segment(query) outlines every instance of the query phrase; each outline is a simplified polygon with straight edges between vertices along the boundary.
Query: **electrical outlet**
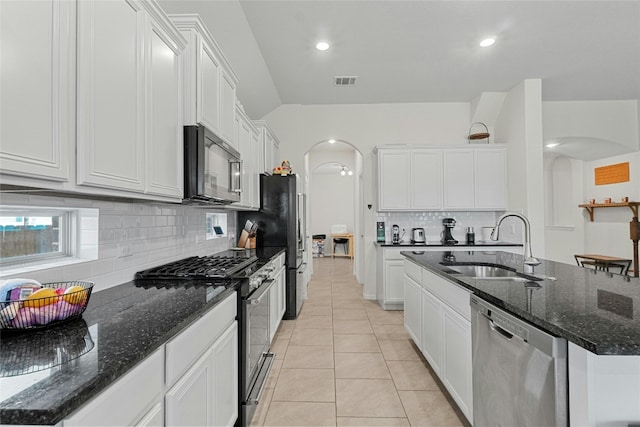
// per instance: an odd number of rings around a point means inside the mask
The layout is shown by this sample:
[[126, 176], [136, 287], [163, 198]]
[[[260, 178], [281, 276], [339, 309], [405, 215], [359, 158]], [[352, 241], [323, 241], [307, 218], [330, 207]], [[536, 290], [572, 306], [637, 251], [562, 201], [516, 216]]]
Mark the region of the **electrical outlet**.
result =
[[117, 250], [117, 258], [121, 258], [128, 257], [133, 255], [133, 249], [132, 245], [128, 244], [119, 244]]

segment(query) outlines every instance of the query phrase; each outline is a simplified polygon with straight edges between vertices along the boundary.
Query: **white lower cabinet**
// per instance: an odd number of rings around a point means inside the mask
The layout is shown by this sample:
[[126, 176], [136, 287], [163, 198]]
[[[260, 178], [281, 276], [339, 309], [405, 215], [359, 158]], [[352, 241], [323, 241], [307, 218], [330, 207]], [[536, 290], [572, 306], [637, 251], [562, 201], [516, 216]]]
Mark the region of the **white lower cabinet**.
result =
[[471, 323], [444, 304], [442, 308], [443, 330], [443, 359], [441, 377], [444, 384], [450, 392], [464, 414], [472, 421], [472, 370]]
[[189, 425], [208, 426], [233, 426], [238, 418], [238, 346], [237, 297], [234, 293], [200, 318], [193, 324], [145, 359], [111, 386], [62, 422], [62, 426], [120, 426], [125, 425], [148, 426], [185, 426]]
[[404, 322], [405, 328], [416, 344], [420, 348], [422, 348], [421, 343], [422, 326], [421, 305], [421, 294], [422, 290], [421, 285], [406, 274], [404, 277], [404, 295], [405, 299], [404, 308]]
[[286, 308], [286, 290], [285, 286], [286, 280], [285, 274], [286, 268], [282, 266], [274, 277], [274, 283], [270, 295], [270, 339], [272, 343], [283, 316]]
[[442, 375], [443, 339], [443, 330], [442, 305], [441, 301], [428, 291], [423, 289], [421, 297], [422, 324], [422, 345], [421, 349], [426, 358], [429, 362], [434, 372], [440, 376]]
[[[470, 422], [473, 420], [472, 371], [471, 325], [470, 320], [471, 312], [469, 304], [470, 292], [423, 268], [420, 283], [414, 280], [417, 265], [405, 259], [405, 326], [412, 338], [461, 410]], [[420, 336], [415, 332], [419, 330]], [[420, 324], [416, 324], [419, 318]]]
[[[115, 426], [144, 424], [145, 420], [152, 422], [147, 416], [152, 414], [154, 408], [162, 407], [164, 384], [164, 348], [161, 348], [148, 357], [95, 398], [62, 422], [63, 426], [104, 426], [108, 425]], [[156, 414], [154, 419], [162, 421], [162, 416]]]
[[142, 419], [135, 424], [138, 427], [151, 427], [164, 426], [164, 405], [162, 401], [156, 403], [142, 418]]
[[213, 399], [212, 375], [211, 350], [209, 350], [192, 366], [166, 394], [166, 417], [167, 425], [182, 426], [211, 425], [212, 408], [210, 403]]
[[402, 310], [404, 306], [404, 258], [399, 251], [407, 249], [393, 248], [379, 248], [378, 253], [377, 301], [386, 310]]
[[195, 425], [231, 426], [235, 423], [238, 413], [238, 385], [237, 381], [238, 369], [238, 356], [237, 349], [238, 335], [237, 322], [234, 322], [225, 332], [191, 367], [166, 394], [166, 425], [184, 426]]

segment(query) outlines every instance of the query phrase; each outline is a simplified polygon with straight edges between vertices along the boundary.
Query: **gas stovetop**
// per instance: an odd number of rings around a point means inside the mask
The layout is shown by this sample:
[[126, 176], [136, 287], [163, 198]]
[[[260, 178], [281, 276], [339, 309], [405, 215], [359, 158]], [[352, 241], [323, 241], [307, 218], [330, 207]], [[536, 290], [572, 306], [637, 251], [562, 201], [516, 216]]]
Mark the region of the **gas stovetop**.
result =
[[212, 256], [200, 257], [194, 256], [136, 273], [135, 279], [227, 279], [253, 264], [258, 260], [256, 256], [245, 257], [243, 256], [220, 256], [214, 255]]

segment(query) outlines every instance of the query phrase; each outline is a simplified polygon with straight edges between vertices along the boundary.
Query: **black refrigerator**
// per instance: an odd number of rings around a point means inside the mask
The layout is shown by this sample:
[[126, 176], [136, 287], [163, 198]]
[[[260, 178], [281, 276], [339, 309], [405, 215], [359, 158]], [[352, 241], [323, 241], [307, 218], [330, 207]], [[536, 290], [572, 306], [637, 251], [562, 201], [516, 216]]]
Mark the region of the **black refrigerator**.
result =
[[262, 174], [260, 178], [260, 196], [261, 202], [259, 211], [238, 211], [238, 234], [248, 219], [257, 224], [256, 244], [258, 248], [267, 247], [281, 247], [286, 248], [286, 307], [284, 319], [289, 320], [296, 318], [306, 297], [306, 286], [304, 277], [306, 265], [304, 261], [305, 249], [305, 196], [303, 192], [301, 180], [298, 175], [268, 175]]

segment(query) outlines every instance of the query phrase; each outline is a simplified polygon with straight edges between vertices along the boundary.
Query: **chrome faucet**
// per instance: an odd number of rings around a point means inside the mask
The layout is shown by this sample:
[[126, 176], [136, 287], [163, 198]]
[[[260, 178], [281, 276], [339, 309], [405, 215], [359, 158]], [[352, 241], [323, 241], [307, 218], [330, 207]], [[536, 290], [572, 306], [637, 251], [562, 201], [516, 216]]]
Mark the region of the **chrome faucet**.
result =
[[509, 217], [516, 217], [522, 220], [525, 229], [524, 232], [524, 264], [532, 266], [538, 265], [542, 262], [532, 256], [531, 241], [530, 229], [531, 227], [528, 219], [523, 215], [518, 213], [512, 212], [507, 212], [498, 218], [497, 222], [490, 236], [491, 240], [497, 241], [499, 238], [499, 228], [503, 220]]

